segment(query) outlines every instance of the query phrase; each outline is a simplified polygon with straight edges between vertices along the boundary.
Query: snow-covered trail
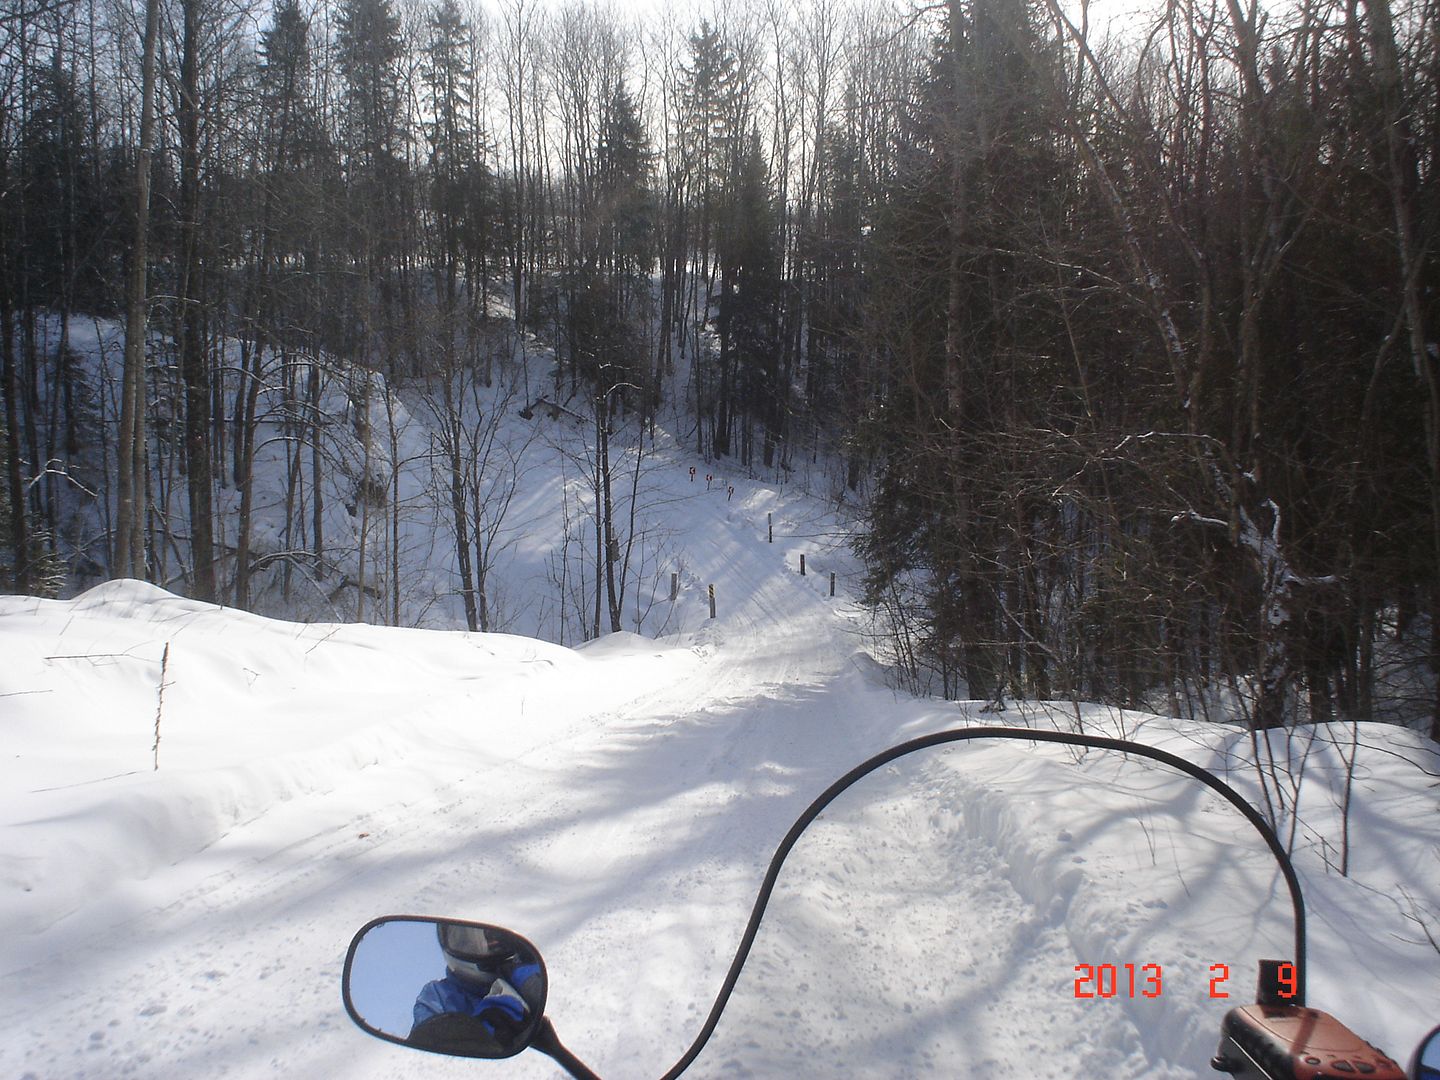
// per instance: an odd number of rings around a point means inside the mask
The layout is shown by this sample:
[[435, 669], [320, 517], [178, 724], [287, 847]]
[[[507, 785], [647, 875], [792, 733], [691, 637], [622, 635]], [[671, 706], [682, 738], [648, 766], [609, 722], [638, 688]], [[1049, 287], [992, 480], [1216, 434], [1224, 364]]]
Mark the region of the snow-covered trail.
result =
[[[24, 1075], [264, 1075], [303, 1070], [318, 1075], [390, 1075], [395, 1049], [358, 1038], [337, 1008], [339, 960], [350, 931], [377, 913], [404, 909], [487, 918], [520, 926], [553, 953], [553, 1010], [564, 1012], [567, 986], [584, 1001], [584, 972], [619, 969], [614, 953], [665, 959], [642, 974], [678, 1022], [667, 1027], [663, 1008], [651, 1021], [674, 1044], [732, 948], [764, 860], [795, 811], [854, 756], [857, 739], [878, 747], [888, 740], [871, 718], [826, 705], [836, 679], [854, 679], [853, 650], [837, 632], [834, 608], [778, 565], [777, 548], [737, 559], [734, 539], [720, 530], [696, 564], [730, 602], [730, 612], [695, 635], [690, 648], [658, 647], [626, 635], [583, 650], [602, 670], [652, 655], [623, 689], [602, 685], [598, 710], [568, 699], [531, 726], [526, 723], [556, 695], [531, 689], [501, 738], [472, 740], [459, 726], [427, 728], [420, 746], [346, 774], [332, 787], [287, 799], [192, 855], [136, 881], [120, 881], [103, 899], [7, 952], [5, 998], [6, 1029], [27, 1032], [0, 1050]], [[705, 918], [674, 922], [667, 940], [636, 950], [634, 920], [678, 908]], [[634, 1047], [605, 1035], [606, 1011], [595, 1009], [593, 1033], [578, 1028], [571, 1038], [629, 1057]], [[73, 1008], [84, 986], [91, 997], [83, 1037], [77, 1038]], [[657, 1067], [677, 1056], [659, 1042]]]
[[[274, 770], [325, 768], [267, 798], [239, 785], [261, 810], [224, 807], [226, 769], [200, 766], [182, 778], [191, 788], [214, 784], [213, 839], [161, 818], [188, 813], [169, 772], [84, 780], [5, 814], [6, 837], [65, 835], [74, 876], [94, 892], [78, 899], [20, 859], [0, 869], [76, 909], [59, 920], [15, 901], [33, 931], [7, 938], [0, 974], [0, 1077], [60, 1077], [555, 1077], [556, 1066], [534, 1053], [504, 1064], [444, 1060], [366, 1038], [351, 1026], [339, 1003], [340, 962], [352, 931], [379, 913], [444, 914], [508, 924], [540, 945], [552, 975], [548, 1010], [566, 1043], [607, 1078], [654, 1078], [682, 1054], [711, 1004], [773, 847], [806, 803], [848, 767], [893, 742], [966, 719], [954, 705], [898, 698], [869, 675], [844, 598], [826, 598], [824, 569], [844, 556], [811, 538], [812, 576], [797, 575], [795, 545], [765, 543], [765, 513], [791, 511], [769, 490], [750, 486], [733, 501], [680, 490], [692, 507], [680, 635], [660, 642], [616, 634], [573, 653], [521, 639], [368, 630], [306, 631], [120, 587], [76, 605], [0, 607], [0, 632], [20, 626], [34, 652], [9, 687], [82, 706], [111, 683], [77, 684], [57, 656], [82, 653], [158, 659], [161, 640], [186, 641], [191, 695], [168, 698], [169, 754], [205, 763], [208, 733], [261, 724], [269, 741], [331, 721], [339, 709], [361, 717]], [[1223, 1002], [1205, 1002], [1202, 978], [1215, 960], [1235, 964], [1235, 997], [1249, 993], [1253, 958], [1286, 941], [1288, 913], [1275, 907], [1256, 917], [1274, 883], [1260, 853], [1186, 784], [1119, 762], [1086, 761], [1082, 777], [1066, 753], [977, 745], [887, 767], [824, 815], [794, 854], [724, 1023], [692, 1071], [695, 1076], [952, 1075], [959, 1060], [995, 1076], [1203, 1077]], [[1172, 987], [1160, 1001], [1075, 1001], [1075, 963], [1165, 963]], [[87, 879], [82, 867], [107, 856], [90, 827], [115, 807], [170, 839], [140, 872]], [[153, 679], [136, 681], [114, 709], [144, 733], [154, 710]], [[708, 583], [717, 584], [719, 619], [697, 617]], [[24, 723], [54, 723], [61, 712], [16, 713]], [[292, 688], [255, 699], [281, 673]], [[102, 722], [73, 736], [110, 737]]]

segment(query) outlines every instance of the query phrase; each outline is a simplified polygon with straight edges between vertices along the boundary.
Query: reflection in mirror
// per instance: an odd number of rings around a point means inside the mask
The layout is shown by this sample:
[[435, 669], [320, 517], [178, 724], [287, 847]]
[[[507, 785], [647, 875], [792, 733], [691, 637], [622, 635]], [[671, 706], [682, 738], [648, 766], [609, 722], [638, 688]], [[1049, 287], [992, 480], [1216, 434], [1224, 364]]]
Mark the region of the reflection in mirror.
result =
[[1440, 1028], [1436, 1028], [1427, 1037], [1417, 1050], [1414, 1070], [1415, 1080], [1440, 1080]]
[[344, 977], [344, 1000], [351, 1017], [367, 1032], [408, 1046], [456, 1056], [502, 1059], [520, 1052], [532, 1042], [543, 1014], [547, 988], [544, 964], [531, 942], [501, 927], [470, 922], [399, 916], [375, 920], [356, 934], [347, 956]]

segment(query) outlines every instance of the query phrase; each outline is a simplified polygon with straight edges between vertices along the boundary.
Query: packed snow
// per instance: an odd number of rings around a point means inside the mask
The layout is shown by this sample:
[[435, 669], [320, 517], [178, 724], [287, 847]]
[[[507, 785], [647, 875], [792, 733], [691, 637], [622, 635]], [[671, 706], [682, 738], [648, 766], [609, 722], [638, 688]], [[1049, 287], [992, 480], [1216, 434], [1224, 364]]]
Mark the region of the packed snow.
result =
[[[641, 629], [569, 648], [515, 635], [281, 621], [189, 601], [137, 581], [111, 581], [68, 601], [0, 597], [0, 1075], [30, 1080], [77, 1077], [556, 1077], [558, 1066], [534, 1052], [503, 1063], [447, 1060], [369, 1038], [349, 1022], [340, 1003], [341, 966], [352, 934], [373, 916], [413, 911], [510, 925], [539, 945], [549, 969], [548, 1013], [565, 1043], [603, 1077], [660, 1076], [691, 1044], [728, 966], [774, 846], [813, 797], [859, 761], [902, 739], [968, 724], [1074, 729], [1138, 739], [1211, 769], [1253, 800], [1261, 797], [1248, 734], [1239, 729], [1077, 704], [1012, 704], [1002, 713], [894, 691], [867, 650], [866, 616], [849, 595], [857, 576], [834, 504], [746, 479], [692, 482], [684, 454], [670, 446], [647, 476], [670, 524], [659, 595]], [[793, 851], [730, 1007], [690, 1076], [1206, 1077], [1225, 1009], [1252, 999], [1257, 960], [1292, 953], [1292, 920], [1286, 888], [1258, 835], [1219, 797], [1164, 765], [1116, 754], [992, 740], [928, 751], [885, 767], [836, 800]], [[1309, 907], [1309, 999], [1402, 1060], [1440, 1016], [1440, 839], [1436, 745], [1399, 727], [1334, 725], [1276, 737], [1302, 812], [1278, 824], [1293, 844]], [[1077, 965], [1112, 965], [1122, 974], [1113, 996], [1077, 998]], [[1158, 994], [1129, 993], [1124, 965], [1161, 972]], [[1348, 756], [1355, 754], [1348, 820], [1341, 813]], [[684, 573], [674, 602], [663, 589], [670, 570]], [[708, 584], [715, 583], [720, 611], [708, 619]]]

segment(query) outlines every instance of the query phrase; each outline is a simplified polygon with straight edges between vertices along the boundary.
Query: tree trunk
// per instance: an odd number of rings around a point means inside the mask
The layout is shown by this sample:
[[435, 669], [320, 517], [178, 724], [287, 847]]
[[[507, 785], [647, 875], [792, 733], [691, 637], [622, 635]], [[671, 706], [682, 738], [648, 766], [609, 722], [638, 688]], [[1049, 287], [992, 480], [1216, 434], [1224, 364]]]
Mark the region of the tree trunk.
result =
[[13, 584], [16, 592], [23, 594], [30, 591], [28, 517], [20, 454], [18, 394], [15, 372], [13, 313], [9, 289], [0, 281], [0, 361], [3, 365], [3, 386], [5, 418], [5, 452], [11, 514], [11, 536], [15, 567]]
[[156, 46], [159, 0], [146, 0], [146, 19], [143, 48], [140, 142], [137, 155], [134, 197], [135, 231], [127, 289], [127, 313], [121, 401], [121, 421], [117, 455], [117, 504], [115, 546], [111, 571], [127, 578], [144, 576], [144, 522], [140, 502], [145, 493], [144, 458], [145, 430], [145, 340], [147, 332], [147, 256], [150, 191], [151, 156], [154, 133]]
[[200, 221], [199, 70], [200, 0], [184, 0], [179, 121], [181, 167], [180, 186], [181, 274], [179, 344], [181, 374], [185, 385], [185, 446], [193, 573], [193, 598], [212, 603], [217, 598], [213, 538], [211, 431], [211, 391], [202, 316], [205, 301], [199, 247]]

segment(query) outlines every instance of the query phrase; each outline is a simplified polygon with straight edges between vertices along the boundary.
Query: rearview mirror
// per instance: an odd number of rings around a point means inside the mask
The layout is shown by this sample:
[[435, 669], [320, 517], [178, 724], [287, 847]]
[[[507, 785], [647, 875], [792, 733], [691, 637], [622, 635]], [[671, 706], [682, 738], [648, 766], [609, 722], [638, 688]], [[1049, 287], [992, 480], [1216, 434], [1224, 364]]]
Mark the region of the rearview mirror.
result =
[[1426, 1038], [1417, 1049], [1412, 1067], [1413, 1080], [1440, 1080], [1440, 1027], [1436, 1027]]
[[352, 1019], [366, 1032], [394, 1043], [447, 1055], [493, 1059], [513, 1056], [532, 1044], [541, 1025], [548, 985], [543, 961], [532, 943], [505, 928], [474, 922], [406, 916], [389, 916], [371, 921], [356, 934], [348, 949], [343, 976], [344, 1005]]

